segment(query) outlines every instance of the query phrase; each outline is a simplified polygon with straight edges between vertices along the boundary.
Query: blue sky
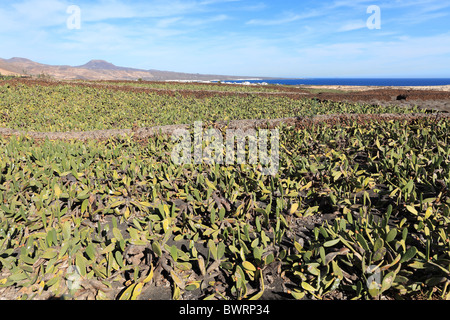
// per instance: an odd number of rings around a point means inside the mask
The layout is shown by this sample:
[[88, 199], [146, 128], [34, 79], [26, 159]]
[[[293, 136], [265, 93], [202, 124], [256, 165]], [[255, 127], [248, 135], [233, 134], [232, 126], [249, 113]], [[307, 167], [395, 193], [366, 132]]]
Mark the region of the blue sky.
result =
[[[183, 72], [251, 76], [296, 77], [450, 77], [450, 0], [396, 0], [390, 1], [358, 0], [306, 1], [225, 0], [151, 1], [132, 0], [72, 0], [26, 0], [12, 1], [0, 0], [0, 58], [23, 57], [47, 64], [80, 65], [92, 59], [104, 59], [117, 65], [146, 69], [156, 69]], [[66, 11], [71, 4], [80, 7], [80, 29], [68, 29], [67, 22], [72, 15]], [[374, 13], [366, 10], [373, 5], [379, 6], [381, 15], [380, 29], [369, 29], [366, 22]]]

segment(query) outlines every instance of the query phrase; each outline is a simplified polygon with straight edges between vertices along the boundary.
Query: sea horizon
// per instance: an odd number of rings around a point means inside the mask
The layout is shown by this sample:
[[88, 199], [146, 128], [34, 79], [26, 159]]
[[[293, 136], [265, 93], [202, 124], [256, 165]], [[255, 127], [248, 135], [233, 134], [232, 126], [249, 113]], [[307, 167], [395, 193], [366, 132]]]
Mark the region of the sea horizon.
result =
[[252, 78], [254, 79], [230, 80], [221, 82], [228, 83], [261, 83], [285, 85], [330, 85], [353, 86], [435, 86], [450, 85], [450, 78], [294, 78], [288, 79], [284, 78], [258, 79]]

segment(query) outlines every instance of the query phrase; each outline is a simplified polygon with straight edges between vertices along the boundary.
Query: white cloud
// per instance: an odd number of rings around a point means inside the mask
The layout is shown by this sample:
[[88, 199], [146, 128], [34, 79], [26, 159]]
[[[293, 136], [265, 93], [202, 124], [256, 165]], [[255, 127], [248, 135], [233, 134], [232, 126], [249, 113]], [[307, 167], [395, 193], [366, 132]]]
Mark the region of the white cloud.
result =
[[412, 75], [421, 76], [419, 75], [450, 74], [450, 66], [450, 33], [424, 37], [400, 37], [394, 41], [375, 41], [322, 44], [299, 49], [297, 63], [307, 65], [312, 75], [314, 70], [309, 66], [315, 66], [321, 70], [329, 70], [330, 74], [324, 76], [338, 75], [343, 76], [350, 73], [372, 75], [401, 75], [405, 76]]
[[215, 16], [204, 18], [186, 19], [182, 21], [181, 20], [182, 24], [189, 26], [197, 26], [209, 24], [211, 23], [224, 21], [230, 19], [230, 17], [224, 14], [220, 14]]
[[60, 14], [65, 11], [68, 5], [65, 1], [55, 0], [29, 0], [18, 3], [14, 3], [10, 6], [15, 9], [15, 13], [29, 20], [35, 21], [40, 20], [44, 20], [55, 16]]
[[174, 17], [172, 18], [161, 19], [157, 22], [156, 27], [159, 28], [166, 28], [182, 20], [184, 18], [180, 17]]
[[84, 13], [84, 19], [87, 21], [101, 21], [109, 19], [126, 18], [165, 18], [189, 15], [214, 11], [214, 6], [221, 3], [236, 2], [241, 0], [220, 0], [198, 1], [186, 1], [176, 0], [166, 1], [158, 0], [148, 1], [124, 2], [121, 0], [114, 0], [112, 1], [102, 1], [99, 3], [87, 3], [80, 7]]
[[245, 5], [241, 7], [239, 7], [239, 10], [246, 11], [259, 11], [267, 8], [267, 4], [260, 2], [261, 3], [251, 4]]
[[358, 30], [359, 29], [365, 28], [367, 27], [366, 22], [365, 22], [361, 20], [355, 20], [357, 21], [353, 21], [349, 22], [338, 29], [338, 32], [342, 32]]
[[300, 15], [292, 15], [294, 16], [271, 20], [253, 19], [247, 22], [248, 25], [253, 25], [268, 26], [279, 25], [288, 23], [296, 21], [302, 18], [301, 17]]
[[338, 0], [340, 1], [335, 1], [327, 7], [329, 7], [329, 9], [343, 8], [344, 7], [354, 8], [371, 5], [371, 4], [375, 4], [373, 0]]
[[242, 0], [203, 0], [205, 1], [201, 1], [200, 4], [204, 5], [208, 5], [222, 3], [235, 2], [239, 2]]
[[272, 19], [253, 19], [246, 22], [247, 25], [271, 26], [285, 24], [309, 18], [320, 16], [323, 14], [317, 11], [312, 11], [307, 13], [301, 14], [287, 13], [282, 16], [283, 17]]
[[26, 31], [34, 31], [40, 28], [51, 27], [59, 25], [63, 25], [64, 27], [67, 17], [66, 9], [70, 5], [64, 1], [56, 0], [27, 0], [25, 1], [13, 3], [0, 9], [0, 25], [3, 31], [13, 31], [17, 30]]

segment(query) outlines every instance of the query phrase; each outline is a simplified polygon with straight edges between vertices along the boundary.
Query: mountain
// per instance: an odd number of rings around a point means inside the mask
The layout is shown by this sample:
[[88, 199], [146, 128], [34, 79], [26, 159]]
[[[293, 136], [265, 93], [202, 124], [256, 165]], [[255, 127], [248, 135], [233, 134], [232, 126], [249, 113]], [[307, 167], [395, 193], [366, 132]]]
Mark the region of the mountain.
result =
[[18, 73], [7, 70], [0, 68], [0, 75], [9, 76], [20, 76], [20, 73]]
[[9, 75], [11, 74], [18, 75], [24, 74], [26, 69], [31, 69], [37, 67], [39, 64], [27, 59], [23, 58], [13, 58], [5, 60], [0, 58], [0, 69], [2, 69], [1, 73], [4, 75]]
[[92, 60], [87, 63], [83, 65], [76, 67], [77, 68], [95, 70], [123, 70], [128, 69], [130, 68], [119, 67], [109, 62], [102, 60]]
[[58, 80], [72, 80], [76, 79], [89, 80], [135, 80], [139, 79], [146, 80], [162, 81], [169, 80], [194, 80], [199, 81], [222, 80], [235, 80], [245, 78], [255, 78], [253, 77], [242, 77], [218, 75], [195, 74], [156, 70], [146, 70], [131, 68], [117, 66], [109, 62], [102, 60], [92, 60], [83, 65], [77, 66], [41, 64], [25, 58], [14, 57], [10, 59], [4, 59], [0, 58], [0, 74], [8, 75], [45, 75]]

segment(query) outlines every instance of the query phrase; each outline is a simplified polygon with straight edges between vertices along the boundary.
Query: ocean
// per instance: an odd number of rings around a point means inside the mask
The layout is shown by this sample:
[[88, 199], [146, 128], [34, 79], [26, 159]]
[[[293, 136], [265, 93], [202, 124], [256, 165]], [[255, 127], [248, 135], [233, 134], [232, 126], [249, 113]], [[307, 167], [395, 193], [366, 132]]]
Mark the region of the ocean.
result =
[[228, 83], [244, 83], [242, 82], [259, 83], [277, 84], [286, 85], [322, 85], [369, 86], [427, 86], [450, 85], [450, 78], [310, 78], [306, 79], [282, 79], [260, 80], [242, 80], [222, 81]]

